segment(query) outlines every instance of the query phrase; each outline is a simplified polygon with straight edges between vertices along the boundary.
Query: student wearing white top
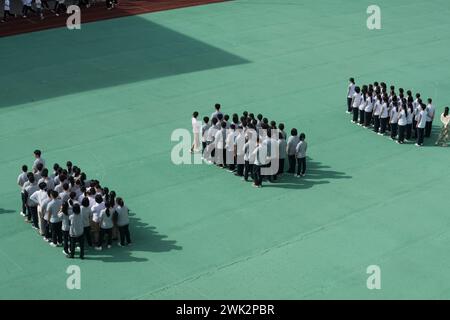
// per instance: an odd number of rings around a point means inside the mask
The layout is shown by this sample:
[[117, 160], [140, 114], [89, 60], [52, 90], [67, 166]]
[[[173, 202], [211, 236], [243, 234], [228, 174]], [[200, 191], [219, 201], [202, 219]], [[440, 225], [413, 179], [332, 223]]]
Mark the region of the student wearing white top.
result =
[[46, 168], [44, 169], [43, 169], [41, 174], [41, 178], [38, 183], [45, 182], [47, 186], [47, 190], [53, 190], [55, 186], [54, 183], [53, 179], [49, 178], [48, 175], [48, 169]]
[[227, 134], [225, 147], [226, 149], [226, 165], [228, 165], [229, 171], [232, 172], [235, 170], [236, 160], [235, 156], [236, 140], [238, 133], [236, 130], [236, 128], [235, 124], [231, 124]]
[[38, 222], [41, 237], [45, 235], [45, 229], [44, 214], [45, 210], [43, 210], [43, 206], [44, 202], [48, 199], [47, 191], [47, 186], [45, 182], [41, 182], [38, 186], [39, 186], [39, 190], [33, 193], [30, 197], [31, 200], [38, 204], [37, 208]]
[[206, 161], [211, 164], [213, 162], [215, 155], [215, 145], [214, 141], [216, 133], [220, 129], [218, 120], [216, 117], [212, 118], [212, 124], [210, 128], [208, 130], [206, 136], [206, 143], [207, 145], [203, 156]]
[[206, 139], [207, 133], [211, 125], [209, 122], [209, 117], [205, 116], [203, 119], [204, 124], [203, 122], [201, 133], [202, 137], [201, 139], [202, 141], [202, 158], [204, 157], [204, 153], [207, 145], [207, 141]]
[[389, 114], [388, 113], [388, 105], [387, 107], [388, 98], [386, 95], [384, 98], [383, 96], [383, 101], [381, 105], [380, 114], [380, 132], [377, 134], [382, 135], [384, 135], [386, 131], [387, 123]]
[[34, 13], [36, 13], [36, 11], [32, 9], [31, 4], [32, 6], [32, 0], [22, 0], [23, 6], [22, 10], [22, 14], [23, 18], [27, 18], [28, 11], [30, 11]]
[[21, 191], [20, 195], [21, 195], [22, 208], [20, 214], [23, 216], [27, 215], [26, 214], [26, 201], [25, 194], [22, 192], [24, 184], [28, 181], [27, 173], [28, 169], [29, 168], [25, 165], [23, 165], [22, 168], [22, 173], [20, 174], [19, 175], [17, 179], [17, 183]]
[[107, 248], [111, 248], [112, 244], [112, 233], [113, 223], [112, 219], [113, 215], [111, 211], [111, 205], [109, 201], [105, 203], [105, 208], [100, 212], [99, 219], [100, 229], [99, 240], [97, 245], [96, 250], [102, 250], [102, 245], [106, 234], [108, 237]]
[[10, 12], [10, 0], [5, 0], [4, 3], [4, 11], [3, 20], [2, 18], [1, 22], [5, 22], [7, 21], [7, 17], [15, 17], [18, 15], [12, 14]]
[[279, 155], [279, 169], [277, 174], [280, 176], [283, 175], [284, 171], [285, 160], [287, 155], [287, 143], [285, 139], [285, 137], [282, 132], [279, 132], [279, 138], [278, 143], [279, 151], [278, 149]]
[[359, 112], [359, 121], [358, 125], [361, 126], [365, 125], [364, 124], [365, 110], [367, 104], [368, 92], [367, 86], [363, 86], [362, 97], [359, 107], [358, 106]]
[[353, 96], [355, 92], [355, 82], [354, 78], [350, 78], [349, 81], [348, 89], [347, 94], [347, 113], [351, 113], [352, 111], [352, 102]]
[[441, 121], [443, 125], [441, 131], [437, 140], [435, 143], [437, 145], [441, 144], [444, 148], [448, 145], [449, 135], [449, 130], [448, 130], [450, 119], [449, 111], [449, 107], [445, 107], [444, 111], [441, 115]]
[[52, 241], [51, 240], [50, 225], [48, 211], [48, 205], [52, 200], [51, 196], [52, 190], [47, 190], [47, 198], [43, 201], [41, 210], [42, 210], [43, 221], [44, 227], [44, 234], [43, 239], [48, 242]]
[[413, 118], [414, 118], [412, 102], [412, 98], [408, 98], [410, 102], [407, 103], [407, 109], [406, 107], [407, 115], [406, 134], [406, 141], [408, 141], [411, 139], [412, 135]]
[[245, 161], [244, 156], [245, 158], [245, 149], [244, 151], [245, 143], [245, 133], [242, 124], [238, 126], [237, 130], [237, 134], [235, 142], [236, 165], [237, 167], [236, 174], [234, 175], [241, 177], [245, 176], [244, 175]]
[[79, 243], [80, 253], [80, 259], [84, 259], [84, 219], [81, 213], [80, 205], [77, 202], [72, 209], [73, 213], [69, 216], [70, 224], [69, 232], [70, 240], [70, 253], [67, 258], [74, 258], [76, 244]]
[[367, 128], [369, 128], [372, 120], [372, 116], [374, 105], [373, 92], [371, 91], [369, 91], [366, 99], [366, 103], [364, 111], [365, 112], [364, 117], [364, 126]]
[[301, 177], [305, 176], [306, 168], [306, 159], [307, 143], [305, 140], [305, 134], [301, 133], [299, 137], [300, 141], [296, 147], [296, 156], [297, 162], [298, 164], [296, 177]]
[[105, 204], [101, 195], [95, 195], [95, 204], [91, 207], [92, 213], [92, 217], [91, 232], [93, 236], [93, 241], [94, 243], [98, 243], [100, 228], [100, 219], [99, 219], [101, 211], [105, 208]]
[[129, 211], [122, 198], [118, 197], [116, 200], [117, 207], [116, 211], [117, 215], [117, 226], [119, 227], [120, 241], [119, 246], [123, 246], [131, 244], [131, 239], [129, 229]]
[[421, 103], [422, 105], [422, 101], [420, 97], [420, 93], [418, 93], [416, 94], [416, 98], [413, 102], [413, 115], [414, 113], [413, 121], [414, 139], [417, 139], [417, 122], [419, 117], [420, 107]]
[[58, 191], [52, 191], [51, 196], [51, 200], [47, 206], [47, 213], [49, 217], [49, 221], [51, 226], [52, 242], [49, 244], [54, 247], [62, 243], [62, 230], [61, 232], [62, 225], [62, 221], [58, 215], [62, 205], [61, 199], [58, 199]]
[[69, 205], [67, 202], [63, 202], [60, 212], [59, 211], [58, 216], [61, 220], [62, 222], [61, 231], [62, 229], [63, 245], [63, 254], [68, 255], [69, 255], [69, 233], [70, 225], [69, 214], [70, 216], [69, 209]]
[[201, 122], [197, 120], [197, 118], [199, 114], [196, 110], [193, 114], [192, 119], [192, 127], [194, 138], [193, 145], [192, 143], [191, 149], [191, 153], [200, 151], [200, 138], [201, 126]]
[[427, 117], [426, 107], [423, 103], [418, 109], [420, 108], [419, 117], [417, 123], [417, 141], [416, 146], [422, 146], [424, 141], [424, 136], [426, 124], [426, 115]]
[[374, 123], [374, 127], [373, 129], [375, 133], [377, 133], [379, 132], [380, 124], [380, 115], [381, 111], [382, 101], [381, 95], [378, 95], [375, 101], [373, 115]]
[[226, 124], [225, 122], [221, 122], [221, 129], [216, 132], [214, 140], [215, 148], [215, 163], [219, 166], [223, 168], [227, 167], [226, 166], [225, 162], [226, 156], [226, 150], [225, 148], [227, 131], [226, 133]]
[[252, 153], [255, 157], [254, 170], [254, 181], [253, 186], [256, 187], [260, 188], [262, 187], [262, 183], [261, 168], [265, 166], [267, 163], [267, 152], [266, 147], [267, 146], [262, 143], [261, 144], [258, 136], [255, 149]]
[[29, 175], [28, 178], [29, 179], [29, 183], [25, 188], [25, 194], [27, 201], [26, 200], [28, 214], [26, 220], [28, 222], [32, 222], [32, 227], [37, 230], [39, 229], [38, 219], [37, 206], [38, 204], [31, 200], [31, 195], [35, 192], [39, 190], [38, 184], [33, 175]]
[[81, 208], [80, 208], [83, 219], [84, 230], [83, 234], [86, 241], [91, 248], [93, 246], [91, 235], [92, 211], [89, 205], [90, 205], [89, 199], [85, 196], [81, 201]]
[[246, 133], [247, 137], [247, 140], [244, 146], [244, 180], [247, 181], [250, 174], [251, 179], [254, 179], [254, 168], [253, 168], [255, 160], [255, 155], [254, 157], [253, 151], [256, 147], [256, 140], [257, 134], [255, 129], [252, 124], [252, 127], [249, 128]]
[[393, 105], [390, 112], [390, 118], [391, 134], [391, 138], [392, 140], [396, 140], [397, 135], [398, 131], [398, 109], [399, 111], [398, 103], [395, 99], [393, 102]]
[[39, 150], [35, 150], [34, 153], [35, 159], [32, 167], [32, 171], [35, 172], [37, 171], [37, 166], [39, 163], [43, 163], [42, 164], [45, 169], [45, 161], [41, 156], [41, 151]]
[[358, 117], [359, 107], [363, 99], [360, 88], [357, 85], [355, 88], [355, 92], [353, 96], [352, 101], [353, 118], [351, 122], [353, 123], [357, 123], [358, 121]]
[[426, 108], [427, 115], [426, 116], [427, 119], [426, 120], [425, 137], [431, 137], [432, 125], [435, 115], [435, 108], [433, 104], [432, 103], [432, 99], [430, 98], [428, 98], [428, 104]]
[[223, 113], [219, 110], [221, 109], [221, 105], [218, 103], [216, 103], [215, 106], [215, 112], [212, 113], [210, 119], [211, 117], [211, 122], [212, 120], [212, 119], [217, 118], [215, 119], [220, 120], [222, 119], [218, 119], [219, 113], [223, 118]]
[[398, 114], [398, 131], [399, 129], [398, 141], [396, 141], [400, 144], [403, 144], [405, 139], [405, 135], [407, 123], [408, 111], [406, 105], [401, 107], [400, 106], [400, 110]]

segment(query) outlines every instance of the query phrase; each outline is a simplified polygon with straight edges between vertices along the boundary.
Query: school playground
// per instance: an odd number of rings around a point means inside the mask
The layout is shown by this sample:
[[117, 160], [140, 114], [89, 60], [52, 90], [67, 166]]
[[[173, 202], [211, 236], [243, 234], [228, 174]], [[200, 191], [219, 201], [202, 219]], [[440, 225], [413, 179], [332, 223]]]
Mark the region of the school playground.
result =
[[[81, 30], [68, 31], [64, 26], [14, 35], [8, 23], [0, 25], [0, 135], [0, 299], [420, 299], [450, 299], [450, 226], [449, 177], [450, 149], [434, 146], [443, 107], [450, 104], [449, 0], [376, 0], [382, 15], [382, 30], [368, 30], [366, 8], [374, 2], [365, 0], [236, 0], [204, 4], [200, 1], [174, 9], [110, 18], [82, 24]], [[31, 165], [34, 149], [41, 149], [47, 164], [72, 162], [122, 196], [132, 212], [130, 228], [134, 244], [130, 247], [87, 252], [85, 261], [66, 259], [59, 249], [48, 246], [20, 216], [20, 196], [16, 180], [22, 164]], [[191, 129], [191, 114], [210, 115], [216, 102], [220, 102], [225, 113], [255, 112], [306, 133], [308, 144], [308, 168], [306, 178], [285, 177], [258, 190], [226, 171], [210, 165], [173, 165], [171, 133], [178, 128]], [[345, 113], [347, 81], [353, 75], [358, 85], [380, 80], [433, 98], [437, 112], [433, 136], [422, 149], [411, 144], [399, 145], [350, 123], [350, 117]], [[81, 290], [66, 289], [67, 267], [75, 264], [81, 268]], [[381, 290], [369, 290], [366, 285], [368, 265], [381, 267]]]

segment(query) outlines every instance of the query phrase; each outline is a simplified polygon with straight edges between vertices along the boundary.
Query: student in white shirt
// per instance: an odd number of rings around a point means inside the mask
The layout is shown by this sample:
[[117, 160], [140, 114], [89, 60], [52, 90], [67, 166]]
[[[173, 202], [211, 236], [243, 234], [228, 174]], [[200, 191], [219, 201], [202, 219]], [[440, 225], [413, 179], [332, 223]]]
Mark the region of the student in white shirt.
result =
[[226, 151], [225, 147], [226, 139], [226, 124], [225, 122], [221, 122], [221, 128], [220, 130], [216, 132], [214, 140], [215, 148], [215, 164], [221, 167], [224, 168], [226, 167], [225, 161], [226, 157]]
[[413, 111], [412, 101], [412, 97], [410, 98], [408, 98], [407, 107], [407, 116], [406, 135], [406, 141], [408, 141], [411, 139], [412, 135], [412, 129], [414, 116]]
[[431, 135], [432, 129], [432, 125], [435, 115], [435, 108], [433, 104], [432, 103], [432, 99], [430, 98], [428, 98], [428, 104], [426, 108], [427, 115], [426, 116], [427, 119], [426, 120], [425, 137], [430, 137]]
[[74, 258], [75, 251], [77, 242], [79, 244], [80, 252], [80, 259], [84, 259], [84, 219], [81, 213], [80, 205], [77, 203], [73, 205], [72, 211], [73, 213], [69, 216], [70, 224], [69, 232], [70, 240], [70, 253], [67, 258]]
[[353, 123], [357, 123], [358, 121], [358, 117], [359, 107], [363, 99], [360, 88], [357, 85], [355, 88], [355, 92], [353, 96], [352, 102], [353, 118], [351, 122]]
[[231, 124], [227, 134], [225, 146], [226, 150], [226, 165], [227, 165], [230, 172], [234, 172], [236, 165], [235, 152], [236, 144], [236, 140], [238, 133], [237, 133], [235, 124]]
[[398, 127], [399, 131], [398, 140], [397, 142], [400, 144], [403, 144], [405, 139], [405, 135], [407, 123], [408, 113], [407, 107], [406, 105], [402, 105], [404, 106], [400, 107], [400, 110], [398, 114]]
[[381, 105], [380, 114], [380, 132], [377, 134], [382, 135], [384, 135], [386, 131], [387, 123], [389, 115], [388, 112], [388, 108], [387, 104], [388, 102], [388, 98], [386, 95], [384, 98], [383, 96], [383, 101]]
[[359, 121], [358, 125], [361, 126], [365, 125], [364, 124], [365, 118], [365, 110], [367, 103], [368, 94], [367, 90], [368, 90], [367, 86], [364, 86], [363, 89], [362, 98], [359, 107], [358, 106], [359, 112]]
[[44, 18], [42, 6], [42, 1], [40, 0], [35, 0], [36, 12], [39, 16], [42, 21]]
[[390, 117], [391, 134], [391, 138], [392, 140], [396, 140], [397, 135], [398, 131], [398, 102], [395, 100], [393, 100], [393, 105], [390, 112]]
[[287, 143], [287, 154], [288, 158], [289, 166], [287, 173], [290, 173], [295, 174], [296, 160], [295, 156], [296, 150], [295, 150], [297, 145], [299, 141], [298, 132], [296, 128], [292, 128], [294, 129], [291, 129], [291, 136], [288, 138]]
[[117, 223], [119, 230], [120, 237], [120, 241], [119, 246], [123, 246], [131, 244], [131, 239], [129, 229], [129, 211], [122, 198], [118, 197], [116, 200], [117, 207], [115, 211], [116, 211], [117, 215]]
[[418, 93], [416, 94], [416, 98], [413, 102], [413, 115], [414, 113], [413, 121], [414, 139], [417, 139], [417, 123], [419, 116], [420, 108], [419, 108], [422, 103], [422, 101], [420, 97], [421, 96], [420, 93]]
[[24, 184], [28, 181], [27, 173], [28, 169], [29, 168], [25, 165], [23, 165], [22, 168], [22, 173], [20, 174], [19, 175], [17, 179], [17, 183], [19, 187], [21, 190], [21, 195], [22, 209], [20, 213], [23, 216], [25, 216], [27, 211], [26, 206], [26, 201], [25, 194], [22, 192]]
[[441, 131], [437, 140], [435, 143], [436, 145], [440, 145], [439, 144], [443, 147], [447, 147], [449, 138], [449, 126], [450, 118], [449, 111], [449, 107], [445, 107], [444, 111], [441, 115], [441, 121], [443, 125]]
[[257, 132], [255, 128], [252, 123], [251, 125], [247, 131], [246, 134], [247, 135], [246, 142], [244, 145], [244, 180], [247, 181], [249, 176], [253, 179], [254, 179], [254, 168], [255, 157], [253, 153], [253, 151], [256, 147]]
[[417, 108], [420, 109], [419, 116], [417, 123], [417, 141], [416, 146], [422, 146], [424, 141], [424, 138], [426, 123], [427, 116], [426, 107], [423, 103], [422, 105]]
[[245, 133], [243, 128], [242, 125], [245, 125], [245, 122], [240, 124], [237, 129], [237, 134], [235, 142], [236, 165], [237, 166], [236, 175], [237, 176], [242, 177], [244, 176], [245, 162]]
[[347, 113], [351, 113], [352, 111], [352, 102], [353, 96], [355, 92], [355, 82], [354, 78], [350, 78], [349, 81], [348, 89], [347, 94]]
[[50, 242], [51, 240], [50, 224], [49, 220], [48, 209], [48, 205], [52, 200], [51, 196], [52, 190], [47, 190], [47, 196], [43, 202], [42, 205], [41, 209], [43, 218], [44, 231], [44, 235], [43, 237], [44, 241]]
[[206, 151], [203, 156], [206, 161], [211, 164], [213, 161], [215, 157], [215, 145], [214, 141], [216, 133], [220, 130], [218, 119], [215, 117], [213, 118], [212, 119], [212, 124], [210, 128], [208, 129], [206, 137], [206, 145], [207, 143]]
[[372, 116], [374, 105], [373, 92], [371, 91], [369, 91], [366, 100], [366, 105], [364, 111], [365, 112], [364, 119], [364, 126], [365, 128], [369, 128], [372, 120]]
[[38, 184], [33, 175], [29, 175], [28, 178], [29, 179], [29, 183], [25, 188], [25, 194], [27, 201], [26, 200], [28, 214], [26, 220], [28, 222], [32, 222], [32, 227], [37, 230], [39, 230], [37, 207], [38, 204], [31, 200], [31, 195], [35, 192], [39, 190]]
[[22, 0], [23, 6], [22, 10], [22, 14], [23, 18], [27, 18], [27, 15], [29, 11], [36, 13], [36, 11], [32, 9], [31, 4], [32, 6], [32, 0]]
[[112, 219], [113, 215], [113, 212], [111, 212], [111, 205], [109, 201], [105, 203], [105, 207], [104, 208], [100, 213], [99, 218], [98, 216], [98, 221], [100, 225], [100, 229], [99, 240], [97, 245], [96, 250], [102, 250], [102, 246], [104, 239], [105, 235], [108, 235], [107, 248], [111, 248], [112, 244], [112, 233], [113, 223]]
[[47, 186], [45, 182], [42, 182], [38, 184], [39, 188], [39, 190], [33, 193], [30, 197], [30, 199], [36, 203], [37, 203], [38, 224], [41, 236], [45, 236], [45, 228], [44, 215], [45, 209], [43, 209], [43, 206], [44, 202], [48, 199], [47, 190], [46, 192]]
[[58, 191], [52, 191], [51, 196], [52, 199], [47, 206], [47, 214], [48, 214], [51, 228], [52, 240], [49, 245], [55, 247], [62, 244], [62, 221], [60, 217], [58, 217], [58, 212], [59, 214], [62, 204], [61, 199], [58, 199]]
[[45, 182], [47, 186], [47, 190], [53, 190], [55, 186], [54, 183], [53, 179], [49, 178], [48, 175], [48, 169], [46, 168], [42, 170], [41, 174], [41, 178], [38, 182], [38, 183]]
[[81, 214], [83, 218], [84, 230], [84, 238], [89, 246], [92, 247], [93, 243], [92, 244], [91, 231], [92, 215], [92, 211], [89, 205], [90, 205], [89, 199], [86, 197], [84, 197], [81, 202]]
[[204, 158], [204, 154], [207, 144], [207, 133], [211, 125], [209, 122], [209, 117], [205, 116], [203, 119], [202, 132], [201, 130], [202, 140], [202, 150], [203, 156]]
[[191, 147], [191, 153], [198, 152], [200, 151], [200, 138], [201, 126], [201, 122], [197, 120], [197, 118], [199, 114], [196, 110], [193, 114], [191, 122], [192, 122], [192, 127], [194, 139], [193, 143]]
[[61, 220], [62, 222], [61, 231], [62, 229], [63, 245], [63, 254], [68, 255], [69, 255], [69, 233], [70, 225], [69, 214], [70, 216], [69, 210], [69, 206], [68, 202], [63, 202], [60, 212], [59, 211], [58, 216]]
[[279, 151], [279, 167], [278, 174], [279, 176], [283, 175], [284, 171], [285, 160], [287, 155], [287, 143], [284, 136], [282, 132], [279, 132], [279, 138], [278, 143]]
[[91, 207], [92, 213], [92, 220], [93, 222], [91, 226], [91, 229], [93, 237], [94, 243], [98, 243], [100, 228], [100, 215], [101, 211], [105, 208], [105, 204], [102, 196], [98, 194], [96, 195], [95, 196], [95, 204]]
[[376, 133], [379, 133], [380, 125], [380, 118], [382, 102], [382, 99], [380, 94], [378, 94], [376, 99], [375, 101], [373, 113], [374, 125], [373, 131]]
[[212, 119], [217, 118], [215, 119], [220, 120], [222, 119], [218, 119], [218, 115], [220, 114], [223, 118], [223, 113], [220, 111], [221, 107], [222, 106], [218, 103], [216, 103], [215, 106], [215, 112], [212, 113], [210, 119], [211, 117], [211, 122], [212, 120]]
[[261, 170], [267, 163], [267, 152], [266, 147], [262, 142], [261, 144], [260, 139], [258, 136], [255, 149], [252, 153], [255, 157], [254, 170], [254, 181], [253, 186], [256, 187], [261, 188], [262, 186], [262, 181]]
[[305, 140], [306, 137], [304, 133], [301, 133], [299, 137], [299, 142], [296, 147], [296, 154], [297, 164], [298, 164], [296, 177], [301, 177], [305, 176], [306, 170], [306, 159], [307, 143]]
[[12, 14], [10, 12], [10, 0], [5, 0], [4, 3], [4, 11], [3, 20], [2, 18], [1, 22], [5, 22], [7, 21], [7, 17], [15, 17], [18, 15]]

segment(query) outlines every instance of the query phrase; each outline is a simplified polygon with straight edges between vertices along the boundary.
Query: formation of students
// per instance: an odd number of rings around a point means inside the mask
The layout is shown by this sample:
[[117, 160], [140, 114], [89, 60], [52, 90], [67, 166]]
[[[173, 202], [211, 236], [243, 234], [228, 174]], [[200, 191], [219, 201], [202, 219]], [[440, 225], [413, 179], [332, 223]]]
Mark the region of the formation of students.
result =
[[396, 90], [395, 86], [391, 85], [388, 92], [387, 85], [383, 82], [380, 83], [376, 82], [368, 85], [356, 86], [354, 78], [350, 78], [347, 94], [347, 113], [353, 114], [351, 122], [368, 129], [372, 127], [374, 132], [380, 135], [385, 135], [389, 132], [391, 139], [400, 144], [410, 141], [412, 139], [416, 140], [416, 146], [422, 146], [425, 138], [431, 137], [432, 126], [435, 116], [435, 109], [432, 99], [428, 97], [426, 105], [423, 100], [420, 93], [413, 94], [410, 89], [405, 92], [403, 88]]
[[22, 166], [22, 171], [17, 180], [21, 193], [22, 206], [20, 214], [25, 217], [25, 221], [32, 225], [49, 245], [53, 247], [63, 247], [63, 253], [69, 258], [73, 258], [76, 250], [79, 249], [80, 258], [84, 260], [85, 243], [97, 250], [102, 250], [107, 236], [106, 248], [111, 248], [113, 240], [120, 236], [119, 246], [125, 246], [131, 243], [129, 228], [129, 211], [122, 198], [116, 196], [115, 192], [101, 186], [99, 180], [88, 180], [85, 173], [68, 161], [65, 168], [61, 167], [55, 163], [53, 167], [53, 173], [49, 174], [40, 150], [34, 150], [35, 160], [30, 172], [26, 164]]
[[[12, 12], [11, 0], [3, 0], [3, 16], [0, 22], [7, 22], [9, 18], [16, 18], [20, 16], [24, 18], [28, 17], [30, 13], [34, 14], [42, 20], [44, 19], [44, 9], [57, 16], [64, 13], [67, 11], [67, 7], [71, 5], [76, 5], [81, 8], [89, 8], [96, 3], [96, 0], [56, 0], [52, 1], [44, 0], [22, 0], [22, 7], [21, 12]], [[115, 8], [118, 4], [118, 0], [106, 0], [106, 6], [108, 10]]]
[[203, 123], [198, 119], [199, 113], [194, 111], [192, 119], [192, 126], [194, 137], [191, 152], [202, 152], [202, 159], [209, 163], [214, 164], [231, 172], [247, 181], [252, 178], [254, 187], [260, 188], [264, 178], [271, 182], [275, 182], [284, 172], [285, 160], [288, 160], [288, 172], [299, 178], [306, 175], [306, 157], [307, 145], [305, 133], [298, 134], [297, 129], [293, 128], [288, 138], [283, 123], [277, 125], [276, 121], [270, 121], [261, 114], [255, 115], [244, 110], [241, 116], [235, 113], [231, 117], [221, 112], [221, 104], [215, 104], [215, 111], [209, 116], [203, 117]]

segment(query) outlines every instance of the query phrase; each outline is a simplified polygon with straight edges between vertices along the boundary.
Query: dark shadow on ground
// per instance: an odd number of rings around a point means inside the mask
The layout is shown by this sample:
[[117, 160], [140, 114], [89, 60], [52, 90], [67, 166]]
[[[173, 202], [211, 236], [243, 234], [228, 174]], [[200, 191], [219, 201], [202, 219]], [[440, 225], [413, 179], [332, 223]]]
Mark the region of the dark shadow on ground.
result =
[[13, 210], [12, 210], [0, 208], [0, 214], [14, 213], [17, 211]]
[[324, 165], [321, 162], [315, 161], [309, 157], [307, 157], [307, 165], [306, 176], [298, 178], [291, 174], [286, 172], [286, 167], [283, 175], [276, 180], [275, 182], [271, 183], [265, 179], [263, 182], [263, 187], [274, 188], [297, 189], [308, 189], [318, 185], [327, 184], [331, 183], [335, 180], [346, 179], [351, 179], [352, 177], [343, 172], [332, 170], [330, 166]]
[[81, 30], [71, 31], [63, 28], [2, 39], [0, 43], [0, 61], [3, 61], [0, 77], [0, 85], [3, 89], [0, 107], [13, 106], [97, 89], [104, 88], [146, 80], [248, 63], [249, 61], [206, 43], [160, 25], [138, 16], [85, 24]]
[[[177, 245], [177, 241], [168, 239], [168, 236], [158, 233], [155, 226], [151, 226], [143, 222], [134, 213], [130, 213], [130, 231], [132, 243], [130, 246], [124, 247], [118, 247], [118, 241], [113, 241], [113, 245], [111, 249], [102, 248], [104, 249], [101, 251], [97, 251], [93, 248], [89, 248], [85, 255], [85, 260], [99, 260], [105, 262], [144, 262], [149, 260], [146, 258], [135, 257], [141, 252], [152, 252], [157, 253], [168, 252], [174, 250], [182, 250], [181, 246]], [[76, 252], [75, 257], [78, 257], [78, 252]]]

